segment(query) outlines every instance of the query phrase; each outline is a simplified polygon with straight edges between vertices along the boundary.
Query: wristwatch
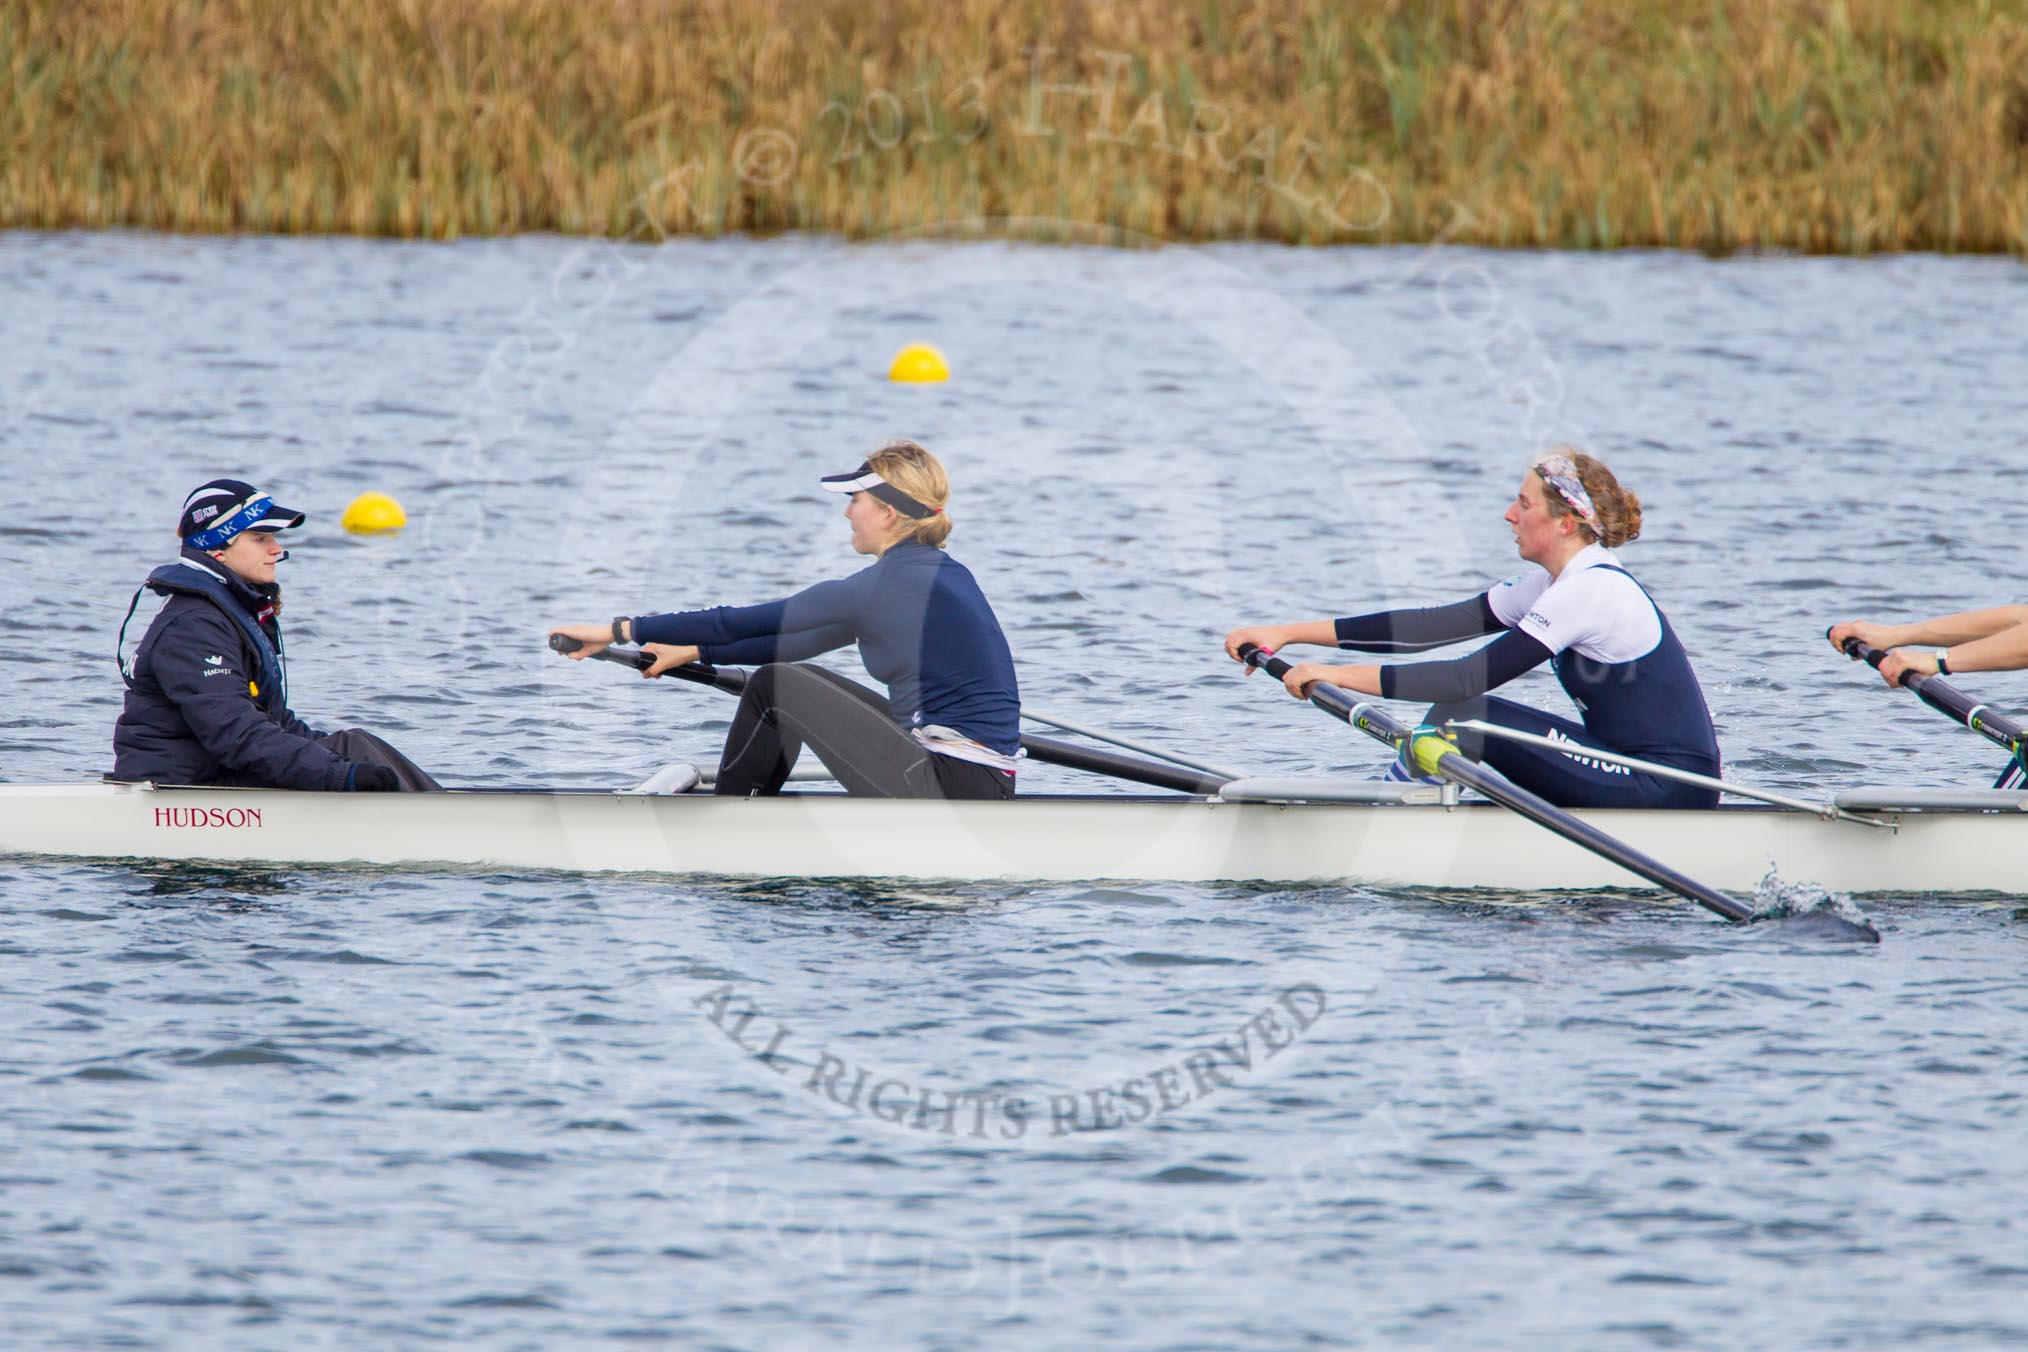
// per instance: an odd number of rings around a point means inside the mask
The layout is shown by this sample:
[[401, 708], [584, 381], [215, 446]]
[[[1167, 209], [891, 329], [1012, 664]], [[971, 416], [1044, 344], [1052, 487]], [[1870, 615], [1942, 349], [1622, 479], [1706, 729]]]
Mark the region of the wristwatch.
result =
[[623, 626], [627, 626], [631, 617], [623, 616], [617, 616], [612, 619], [611, 626], [612, 644], [626, 644], [629, 640], [623, 632]]
[[1940, 650], [1935, 654], [1937, 663], [1937, 671], [1939, 675], [1950, 675], [1947, 663], [1947, 656], [1948, 650]]

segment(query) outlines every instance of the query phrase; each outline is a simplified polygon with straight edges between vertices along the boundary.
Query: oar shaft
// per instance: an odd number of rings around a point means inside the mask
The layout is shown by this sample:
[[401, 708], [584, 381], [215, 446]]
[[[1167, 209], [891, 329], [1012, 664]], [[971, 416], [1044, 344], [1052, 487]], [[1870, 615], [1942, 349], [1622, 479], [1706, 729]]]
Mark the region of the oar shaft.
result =
[[1097, 748], [1025, 733], [1019, 740], [1031, 759], [1068, 768], [1077, 769], [1187, 794], [1208, 796], [1215, 795], [1236, 777], [1220, 777], [1185, 768], [1172, 768]]
[[[2018, 722], [1999, 714], [1967, 696], [1939, 676], [1925, 676], [1910, 670], [1901, 673], [1899, 683], [1913, 692], [1926, 704], [1963, 726], [1985, 737], [2011, 752], [2018, 752], [2028, 735], [2028, 729]], [[1848, 637], [1841, 646], [1848, 655], [1878, 670], [1888, 656], [1887, 652], [1873, 647], [1854, 637]]]
[[[1754, 918], [1752, 908], [1649, 857], [1452, 749], [1437, 755], [1431, 766], [1439, 776], [1471, 789], [1638, 876], [1696, 902], [1730, 921], [1745, 922]], [[1400, 750], [1413, 731], [1371, 704], [1355, 702], [1341, 690], [1320, 682], [1310, 686], [1309, 701], [1371, 736]], [[1240, 648], [1241, 658], [1277, 677], [1286, 676], [1290, 665], [1248, 643]]]
[[1083, 736], [1199, 771], [1206, 775], [1227, 782], [1246, 777], [1242, 772], [1205, 762], [1120, 735], [1099, 729], [1052, 714], [1024, 707], [1021, 712], [1022, 718]]

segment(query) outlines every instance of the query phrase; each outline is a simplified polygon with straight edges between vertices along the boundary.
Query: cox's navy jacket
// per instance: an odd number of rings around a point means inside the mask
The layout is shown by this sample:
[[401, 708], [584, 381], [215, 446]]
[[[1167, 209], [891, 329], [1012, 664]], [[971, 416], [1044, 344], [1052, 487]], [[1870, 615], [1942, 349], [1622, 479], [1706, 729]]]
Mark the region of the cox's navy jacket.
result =
[[354, 766], [314, 740], [320, 735], [289, 711], [273, 593], [263, 594], [201, 552], [185, 548], [176, 562], [155, 570], [143, 585], [168, 599], [148, 629], [125, 676], [128, 692], [114, 732], [114, 779], [184, 785], [227, 785], [316, 790], [351, 790]]

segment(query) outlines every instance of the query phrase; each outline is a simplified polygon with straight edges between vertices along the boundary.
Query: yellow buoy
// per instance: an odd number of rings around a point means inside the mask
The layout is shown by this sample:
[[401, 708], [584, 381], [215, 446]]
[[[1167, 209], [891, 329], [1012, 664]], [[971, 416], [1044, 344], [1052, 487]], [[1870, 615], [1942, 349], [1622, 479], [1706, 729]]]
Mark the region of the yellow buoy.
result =
[[368, 492], [356, 497], [345, 510], [341, 518], [341, 525], [346, 531], [356, 534], [373, 534], [396, 531], [405, 526], [407, 520], [405, 511], [397, 501], [384, 493]]
[[894, 358], [889, 371], [889, 381], [905, 383], [943, 382], [949, 378], [949, 368], [943, 355], [932, 345], [914, 342], [902, 348]]

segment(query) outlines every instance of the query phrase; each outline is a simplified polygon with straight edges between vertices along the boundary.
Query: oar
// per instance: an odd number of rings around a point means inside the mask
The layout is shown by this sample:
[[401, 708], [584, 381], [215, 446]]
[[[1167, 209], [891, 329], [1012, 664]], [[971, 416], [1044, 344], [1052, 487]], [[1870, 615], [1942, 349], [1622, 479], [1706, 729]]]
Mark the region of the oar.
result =
[[1030, 758], [1047, 763], [1198, 796], [1214, 796], [1230, 781], [1182, 768], [1175, 769], [1096, 748], [1033, 734], [1022, 734], [1020, 743]]
[[[1900, 674], [1899, 683], [1914, 692], [1921, 701], [1963, 726], [1986, 737], [2012, 754], [2027, 761], [2028, 730], [2021, 723], [1994, 712], [1987, 706], [1963, 694], [1939, 676], [1924, 676], [1910, 670]], [[1862, 660], [1877, 670], [1889, 654], [1849, 636], [1842, 644], [1843, 649], [1853, 660]]]
[[1203, 761], [1065, 718], [1059, 715], [1024, 707], [1020, 713], [1023, 719], [1067, 731], [1144, 755], [1197, 770], [1221, 782], [1230, 782], [1248, 777], [1245, 773]]
[[[1308, 698], [1314, 705], [1405, 754], [1418, 769], [1470, 789], [1623, 868], [1703, 906], [1730, 921], [1749, 922], [1755, 917], [1752, 908], [1655, 860], [1513, 783], [1493, 769], [1471, 761], [1439, 734], [1416, 737], [1414, 731], [1371, 704], [1357, 702], [1332, 685], [1313, 684]], [[1240, 646], [1241, 659], [1277, 677], [1286, 676], [1290, 665], [1249, 643]]]
[[[1230, 780], [1184, 769], [1176, 769], [1050, 738], [1024, 734], [1019, 741], [1030, 759], [1192, 795], [1213, 796]], [[669, 669], [662, 674], [736, 694], [744, 689], [748, 673], [738, 668], [722, 668], [703, 663], [691, 663]], [[644, 671], [655, 661], [645, 650], [606, 648], [593, 657]], [[565, 635], [552, 635], [550, 645], [554, 651], [568, 654], [583, 645]]]

